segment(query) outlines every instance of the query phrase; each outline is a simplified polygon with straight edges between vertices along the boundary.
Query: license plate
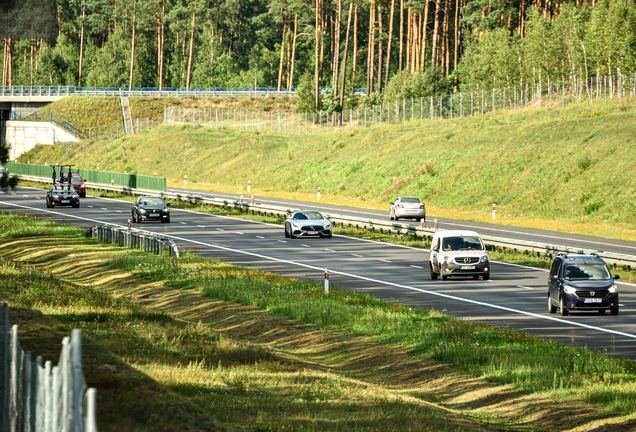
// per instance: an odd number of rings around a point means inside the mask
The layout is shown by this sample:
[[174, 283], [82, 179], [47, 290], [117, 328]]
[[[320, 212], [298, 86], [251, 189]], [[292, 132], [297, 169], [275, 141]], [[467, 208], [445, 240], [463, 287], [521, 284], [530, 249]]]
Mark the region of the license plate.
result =
[[70, 203], [70, 200], [61, 200], [61, 203]]
[[307, 231], [307, 234], [310, 235], [314, 235], [318, 234], [318, 231]]
[[602, 303], [602, 299], [600, 298], [585, 298], [584, 301], [584, 303]]
[[467, 266], [461, 266], [461, 270], [474, 270], [475, 268], [475, 266], [473, 265], [469, 265]]
[[160, 215], [161, 214], [156, 214], [152, 213], [154, 214], [149, 214], [149, 217], [159, 217]]

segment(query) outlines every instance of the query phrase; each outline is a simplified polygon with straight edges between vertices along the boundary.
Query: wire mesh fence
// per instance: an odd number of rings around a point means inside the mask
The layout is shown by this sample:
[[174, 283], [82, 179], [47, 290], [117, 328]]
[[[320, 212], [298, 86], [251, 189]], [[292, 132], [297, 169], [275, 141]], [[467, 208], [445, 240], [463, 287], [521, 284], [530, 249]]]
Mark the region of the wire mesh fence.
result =
[[61, 431], [84, 432], [96, 432], [96, 389], [87, 389], [82, 369], [81, 351], [82, 347], [82, 333], [80, 329], [73, 329], [70, 337], [65, 337], [62, 342], [62, 349], [57, 366], [53, 366], [51, 361], [44, 362], [40, 355], [34, 361], [30, 352], [24, 352], [20, 344], [18, 333], [18, 325], [13, 325], [9, 330], [8, 306], [5, 302], [2, 307], [3, 323], [2, 411], [1, 428], [2, 432], [30, 432], [34, 431], [53, 432]]
[[327, 113], [261, 112], [237, 109], [213, 109], [164, 107], [164, 124], [185, 124], [216, 128], [227, 128], [262, 131], [268, 130], [284, 133], [310, 133], [372, 126], [376, 124], [392, 124], [416, 120], [443, 118], [451, 119], [485, 114], [496, 110], [542, 108], [562, 108], [573, 103], [593, 103], [599, 100], [632, 97], [636, 94], [636, 74], [611, 77], [591, 77], [585, 80], [572, 79], [569, 85], [548, 82], [498, 89], [468, 92], [460, 92], [443, 95], [406, 99], [400, 101], [386, 102], [379, 105], [344, 110], [339, 112]]

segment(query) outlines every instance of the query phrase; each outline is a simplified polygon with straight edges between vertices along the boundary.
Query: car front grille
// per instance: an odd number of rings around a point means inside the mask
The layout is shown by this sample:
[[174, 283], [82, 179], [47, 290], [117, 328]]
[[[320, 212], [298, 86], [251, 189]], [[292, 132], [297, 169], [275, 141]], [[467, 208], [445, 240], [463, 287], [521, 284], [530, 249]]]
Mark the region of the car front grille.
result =
[[461, 265], [462, 264], [474, 264], [479, 262], [480, 258], [478, 257], [456, 257], [455, 260], [456, 263]]
[[304, 231], [321, 231], [325, 228], [323, 226], [317, 225], [319, 226], [313, 225], [308, 225], [310, 226], [305, 226], [301, 227], [301, 230]]
[[[608, 295], [608, 290], [590, 291], [579, 290], [581, 291], [576, 291], [576, 295], [579, 297], [584, 297], [582, 298], [589, 297], [602, 298]], [[594, 295], [591, 295], [593, 291]]]

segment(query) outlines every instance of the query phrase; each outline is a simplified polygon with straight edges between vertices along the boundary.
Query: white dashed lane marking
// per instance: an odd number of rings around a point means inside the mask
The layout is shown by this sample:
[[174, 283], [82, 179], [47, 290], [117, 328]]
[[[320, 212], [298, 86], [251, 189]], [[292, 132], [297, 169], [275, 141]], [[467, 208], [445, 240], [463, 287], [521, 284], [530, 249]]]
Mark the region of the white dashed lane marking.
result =
[[517, 285], [517, 287], [525, 289], [534, 290], [534, 288], [520, 285]]
[[235, 232], [235, 233], [240, 235], [244, 235], [244, 233], [240, 232]]
[[361, 258], [364, 256], [357, 254], [351, 254], [352, 256]]
[[303, 244], [301, 244], [301, 246], [307, 248], [311, 248], [311, 246]]
[[422, 266], [412, 265], [409, 267], [421, 269], [423, 268]]
[[387, 263], [392, 263], [392, 261], [383, 259], [381, 259], [379, 260]]
[[266, 237], [260, 236], [256, 236], [256, 238], [263, 239]]
[[182, 222], [179, 223], [185, 225], [188, 223], [182, 221]]
[[337, 251], [330, 249], [325, 249], [323, 250], [335, 253]]
[[281, 240], [276, 240], [279, 242], [283, 243], [287, 243], [287, 241]]
[[205, 226], [201, 225], [197, 225], [197, 227], [201, 228], [205, 228]]

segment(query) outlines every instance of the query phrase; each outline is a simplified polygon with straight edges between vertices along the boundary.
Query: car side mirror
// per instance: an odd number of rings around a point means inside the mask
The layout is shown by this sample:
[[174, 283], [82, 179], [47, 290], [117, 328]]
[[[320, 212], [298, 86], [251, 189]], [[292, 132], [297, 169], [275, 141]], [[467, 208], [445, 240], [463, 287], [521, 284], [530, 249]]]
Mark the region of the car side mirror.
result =
[[170, 207], [172, 205], [170, 203], [166, 203], [166, 206]]
[[439, 249], [439, 247], [435, 245], [433, 247], [432, 245], [432, 250], [434, 251], [438, 251]]
[[326, 218], [324, 219], [330, 220], [331, 216], [327, 214], [323, 216]]
[[616, 273], [613, 277], [614, 280], [616, 280], [620, 279], [620, 276], [617, 274]]
[[395, 204], [393, 203], [395, 202], [390, 202], [391, 205]]

